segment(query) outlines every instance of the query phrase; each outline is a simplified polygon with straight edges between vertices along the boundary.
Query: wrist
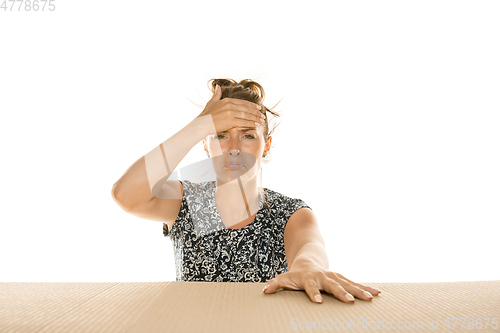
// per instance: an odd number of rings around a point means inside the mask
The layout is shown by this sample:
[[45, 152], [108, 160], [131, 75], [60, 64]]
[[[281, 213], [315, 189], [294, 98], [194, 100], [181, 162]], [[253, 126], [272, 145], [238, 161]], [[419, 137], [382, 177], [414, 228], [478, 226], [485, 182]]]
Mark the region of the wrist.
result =
[[301, 270], [322, 269], [323, 269], [322, 265], [309, 258], [303, 257], [299, 257], [301, 258], [296, 258], [292, 264], [289, 270], [291, 271], [294, 270], [294, 271]]
[[202, 136], [202, 139], [212, 134], [216, 134], [216, 131], [211, 114], [200, 116], [199, 116], [194, 119], [191, 123], [192, 124], [194, 128], [192, 129], [194, 130]]

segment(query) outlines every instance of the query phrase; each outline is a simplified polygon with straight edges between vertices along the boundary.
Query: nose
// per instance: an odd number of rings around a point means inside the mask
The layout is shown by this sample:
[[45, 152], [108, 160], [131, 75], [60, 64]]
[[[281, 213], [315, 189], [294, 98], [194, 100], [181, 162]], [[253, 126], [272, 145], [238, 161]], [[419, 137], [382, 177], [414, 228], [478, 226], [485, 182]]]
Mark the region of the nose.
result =
[[239, 144], [239, 140], [234, 138], [231, 138], [229, 144], [228, 155], [231, 156], [240, 156], [241, 154]]

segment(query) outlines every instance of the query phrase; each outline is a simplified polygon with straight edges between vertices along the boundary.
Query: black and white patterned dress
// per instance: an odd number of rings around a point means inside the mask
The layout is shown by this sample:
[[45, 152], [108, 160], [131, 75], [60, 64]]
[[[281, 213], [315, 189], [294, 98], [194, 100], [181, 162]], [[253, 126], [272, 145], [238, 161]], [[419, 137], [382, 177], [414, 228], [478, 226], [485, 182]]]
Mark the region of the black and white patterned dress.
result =
[[168, 225], [164, 223], [163, 228], [163, 234], [171, 239], [174, 252], [177, 281], [243, 282], [265, 282], [280, 274], [287, 272], [288, 268], [284, 245], [284, 232], [287, 221], [294, 212], [300, 208], [305, 207], [311, 209], [304, 201], [288, 197], [264, 187], [266, 206], [263, 199], [259, 194], [259, 209], [254, 220], [245, 227], [238, 229], [229, 229], [223, 223], [215, 206], [215, 181], [196, 183], [181, 181], [184, 191], [180, 210], [172, 229], [168, 232]]

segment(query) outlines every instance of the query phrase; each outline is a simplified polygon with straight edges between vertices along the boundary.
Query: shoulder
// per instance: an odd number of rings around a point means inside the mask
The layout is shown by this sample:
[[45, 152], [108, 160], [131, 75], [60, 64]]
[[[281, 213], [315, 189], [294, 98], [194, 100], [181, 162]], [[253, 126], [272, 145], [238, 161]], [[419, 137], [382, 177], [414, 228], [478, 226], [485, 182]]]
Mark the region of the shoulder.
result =
[[263, 188], [266, 195], [266, 199], [273, 201], [277, 204], [282, 205], [290, 205], [300, 203], [305, 203], [302, 199], [298, 198], [295, 198], [267, 188]]
[[284, 218], [285, 222], [289, 219], [291, 215], [301, 208], [307, 208], [312, 209], [304, 200], [285, 195], [277, 191], [272, 190], [267, 188], [264, 188], [266, 202], [267, 202], [272, 213], [276, 213]]

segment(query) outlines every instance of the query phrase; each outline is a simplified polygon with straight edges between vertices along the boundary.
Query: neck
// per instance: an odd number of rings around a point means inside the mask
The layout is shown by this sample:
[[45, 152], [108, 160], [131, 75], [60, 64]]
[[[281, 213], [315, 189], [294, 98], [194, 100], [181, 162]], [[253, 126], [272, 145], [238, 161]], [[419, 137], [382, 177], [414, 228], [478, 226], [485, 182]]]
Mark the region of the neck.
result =
[[226, 225], [229, 226], [239, 223], [247, 219], [249, 219], [256, 214], [259, 208], [259, 195], [257, 177], [255, 177], [246, 182], [241, 181], [241, 179], [237, 178], [227, 183], [223, 183], [217, 178], [217, 186], [215, 192], [215, 199], [218, 212]]

